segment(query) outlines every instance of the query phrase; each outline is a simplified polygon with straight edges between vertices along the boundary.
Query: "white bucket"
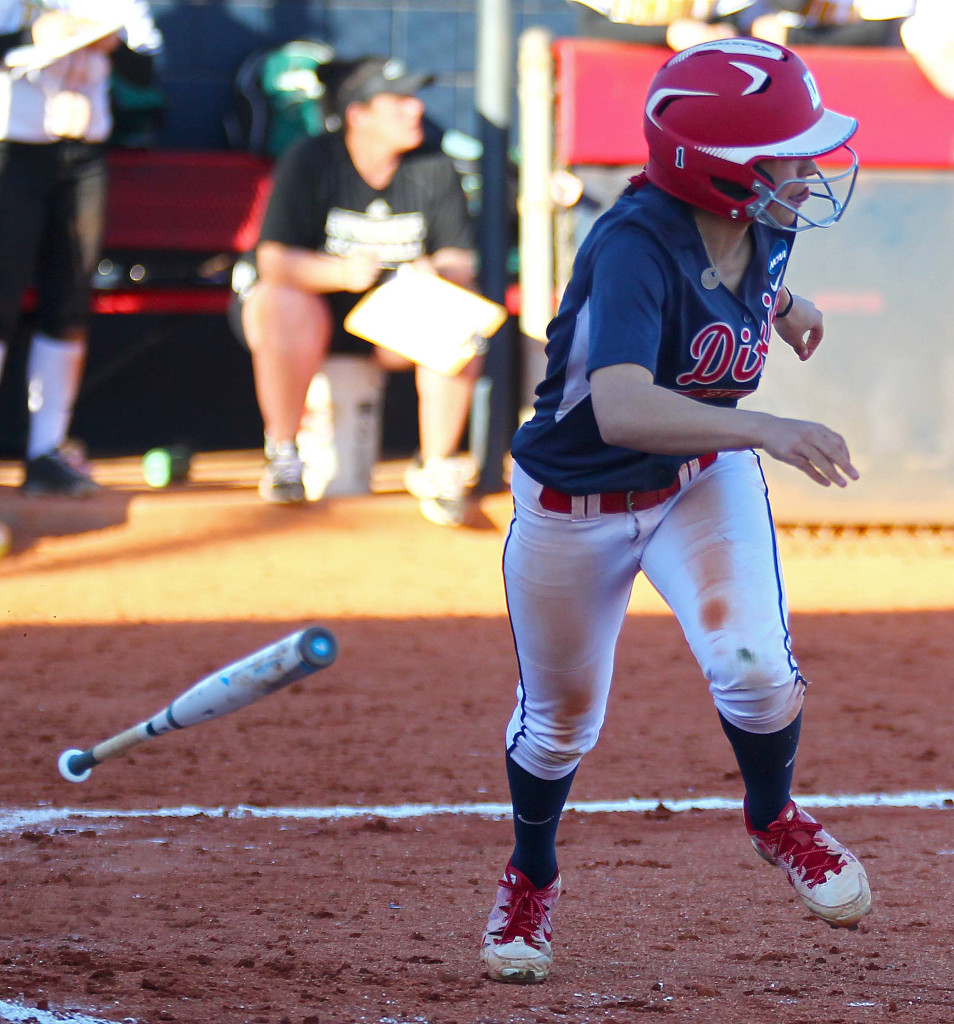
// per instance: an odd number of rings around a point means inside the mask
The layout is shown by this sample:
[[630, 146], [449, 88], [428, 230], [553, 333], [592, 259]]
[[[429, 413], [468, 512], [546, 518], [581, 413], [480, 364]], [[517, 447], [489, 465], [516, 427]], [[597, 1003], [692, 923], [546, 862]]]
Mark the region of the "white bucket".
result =
[[385, 373], [372, 359], [356, 356], [330, 356], [325, 362], [322, 372], [315, 375], [309, 387], [301, 427], [296, 439], [304, 466], [303, 480], [308, 500], [317, 500], [323, 496], [369, 493], [373, 469], [380, 456], [381, 426]]

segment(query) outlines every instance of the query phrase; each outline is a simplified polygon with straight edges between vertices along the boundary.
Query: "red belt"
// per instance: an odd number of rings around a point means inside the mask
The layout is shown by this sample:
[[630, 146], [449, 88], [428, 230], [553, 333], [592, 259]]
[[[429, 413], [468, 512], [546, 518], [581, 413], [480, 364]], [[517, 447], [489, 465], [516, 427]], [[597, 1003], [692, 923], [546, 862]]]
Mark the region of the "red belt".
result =
[[[589, 499], [599, 498], [598, 511], [602, 513], [617, 513], [642, 511], [653, 507], [663, 502], [678, 492], [684, 484], [678, 478], [671, 486], [662, 489], [651, 491], [634, 491], [607, 492], [595, 495], [585, 496]], [[568, 514], [572, 512], [573, 496], [544, 486], [539, 494], [540, 506], [549, 511]], [[685, 464], [689, 469], [689, 479], [706, 469], [714, 463], [717, 457], [715, 453], [709, 453]], [[596, 510], [588, 509], [591, 514]]]

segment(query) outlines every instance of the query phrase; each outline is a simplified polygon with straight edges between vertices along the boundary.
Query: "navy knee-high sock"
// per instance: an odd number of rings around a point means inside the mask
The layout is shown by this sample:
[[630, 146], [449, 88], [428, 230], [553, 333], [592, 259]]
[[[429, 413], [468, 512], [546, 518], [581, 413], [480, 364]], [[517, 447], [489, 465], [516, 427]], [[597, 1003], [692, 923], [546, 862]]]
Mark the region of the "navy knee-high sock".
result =
[[515, 845], [511, 860], [512, 866], [523, 873], [536, 888], [544, 888], [554, 880], [558, 870], [556, 855], [556, 834], [563, 808], [569, 793], [576, 769], [560, 780], [539, 779], [516, 764], [508, 754], [506, 758], [507, 773], [513, 807]]
[[790, 792], [794, 771], [794, 763], [800, 734], [801, 711], [794, 721], [780, 731], [769, 734], [748, 733], [731, 724], [720, 715], [721, 726], [732, 746], [742, 777], [746, 794], [746, 807], [752, 827], [764, 831], [790, 799]]

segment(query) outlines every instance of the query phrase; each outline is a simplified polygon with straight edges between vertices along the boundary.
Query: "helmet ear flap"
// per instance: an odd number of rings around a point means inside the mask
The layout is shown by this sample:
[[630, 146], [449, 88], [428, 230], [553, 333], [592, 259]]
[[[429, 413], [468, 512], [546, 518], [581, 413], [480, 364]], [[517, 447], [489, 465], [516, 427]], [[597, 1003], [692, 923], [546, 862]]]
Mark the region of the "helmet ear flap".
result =
[[737, 182], [722, 178], [714, 177], [711, 180], [714, 188], [736, 202], [744, 204], [752, 201], [755, 197], [755, 193], [751, 190], [746, 188]]
[[777, 184], [769, 173], [760, 165], [762, 161], [757, 161], [741, 169], [740, 177], [745, 176], [746, 184], [742, 184], [739, 178], [732, 180], [713, 176], [712, 181], [713, 187], [738, 203], [747, 204], [751, 203], [767, 190], [774, 193]]

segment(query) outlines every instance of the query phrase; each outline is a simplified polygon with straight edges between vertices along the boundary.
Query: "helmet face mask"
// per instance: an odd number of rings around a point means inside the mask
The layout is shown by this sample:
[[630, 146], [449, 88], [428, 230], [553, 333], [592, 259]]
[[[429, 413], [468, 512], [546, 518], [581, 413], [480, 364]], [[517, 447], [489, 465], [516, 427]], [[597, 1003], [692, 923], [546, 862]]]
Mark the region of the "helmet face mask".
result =
[[[853, 161], [848, 169], [838, 174], [824, 175], [816, 169], [815, 173], [808, 177], [792, 177], [770, 186], [759, 180], [753, 181], [751, 189], [756, 198], [745, 205], [745, 218], [775, 227], [797, 232], [814, 227], [825, 228], [837, 223], [843, 214], [853, 193], [858, 171], [858, 157], [850, 147], [844, 146]], [[805, 204], [794, 205], [778, 194], [791, 185], [804, 185], [809, 191], [809, 198]], [[774, 203], [794, 214], [794, 221], [790, 224], [783, 223], [774, 216], [770, 209]]]
[[[819, 173], [804, 181], [821, 212], [809, 213], [776, 198], [780, 189], [803, 178], [776, 184], [757, 165], [765, 159], [806, 160], [843, 148], [858, 127], [855, 119], [824, 109], [813, 77], [799, 57], [783, 47], [757, 39], [735, 38], [700, 44], [674, 55], [657, 73], [650, 88], [644, 115], [644, 129], [649, 147], [646, 174], [650, 181], [678, 198], [723, 217], [741, 222], [757, 219], [778, 225], [767, 209], [774, 201], [795, 213], [796, 225], [779, 225], [794, 230], [833, 224], [839, 219], [851, 193], [857, 168], [856, 155], [849, 149], [852, 166], [847, 172], [827, 178]], [[836, 198], [836, 191], [846, 191], [844, 198]]]

